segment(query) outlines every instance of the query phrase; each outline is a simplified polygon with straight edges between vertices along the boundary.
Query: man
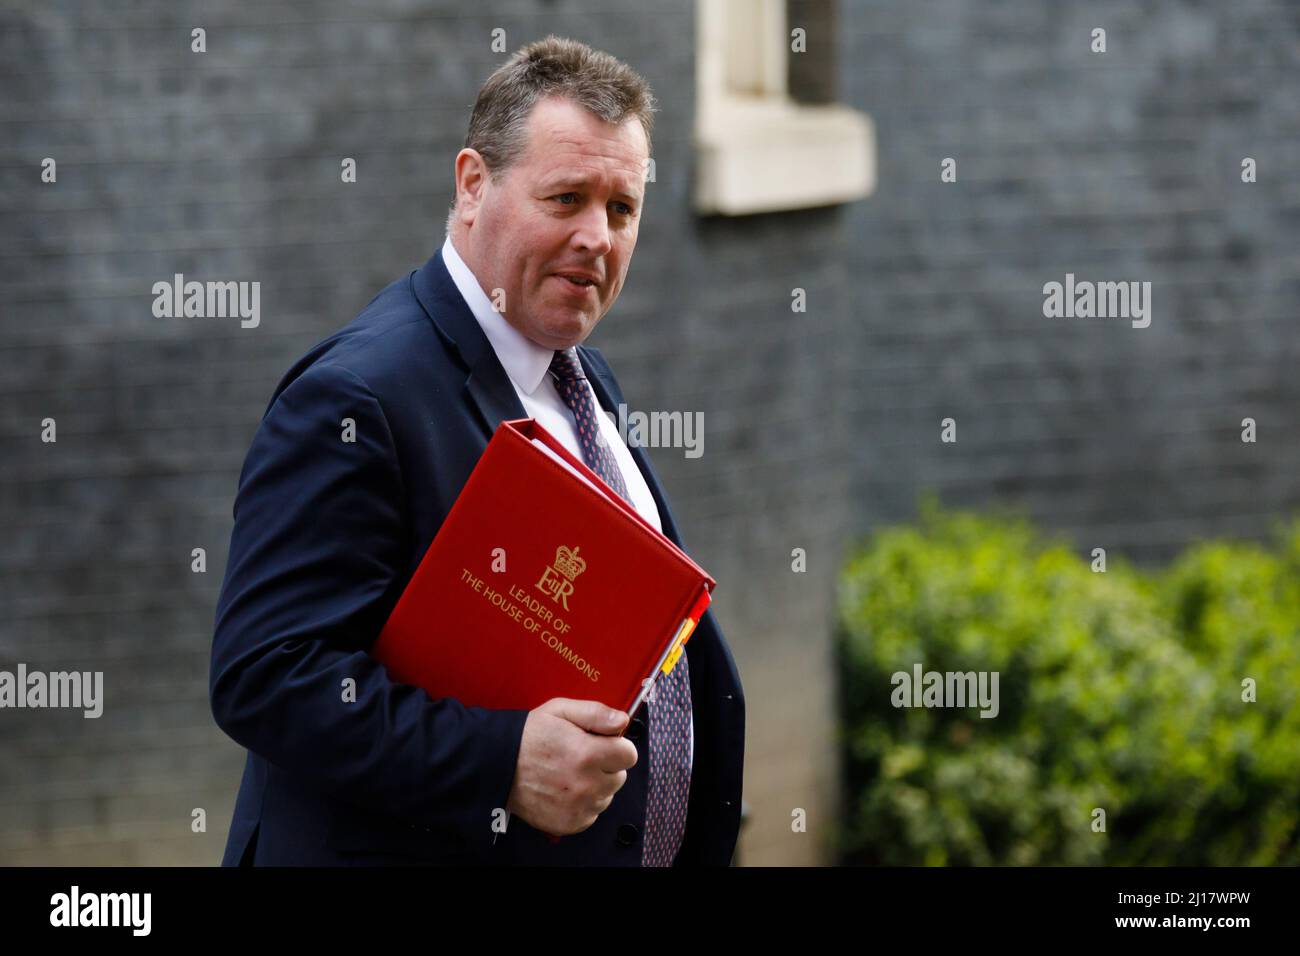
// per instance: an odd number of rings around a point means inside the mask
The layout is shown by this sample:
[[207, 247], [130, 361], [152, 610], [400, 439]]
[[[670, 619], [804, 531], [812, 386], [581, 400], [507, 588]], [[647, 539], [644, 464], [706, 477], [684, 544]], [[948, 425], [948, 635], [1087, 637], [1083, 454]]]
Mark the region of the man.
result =
[[521, 49], [487, 80], [476, 101], [465, 146], [454, 160], [456, 194], [443, 247], [421, 268], [384, 289], [353, 322], [312, 349], [280, 381], [241, 471], [228, 566], [217, 611], [210, 698], [218, 725], [249, 751], [223, 864], [467, 863], [472, 864], [728, 865], [739, 828], [745, 705], [736, 668], [711, 611], [705, 614], [678, 665], [632, 719], [595, 701], [553, 699], [531, 711], [475, 708], [398, 683], [367, 653], [501, 419], [535, 417], [680, 547], [679, 533], [644, 449], [626, 447], [606, 414], [625, 399], [600, 351], [580, 345], [616, 300], [625, 279], [639, 228], [654, 106], [645, 81], [620, 61], [572, 41], [549, 37]]

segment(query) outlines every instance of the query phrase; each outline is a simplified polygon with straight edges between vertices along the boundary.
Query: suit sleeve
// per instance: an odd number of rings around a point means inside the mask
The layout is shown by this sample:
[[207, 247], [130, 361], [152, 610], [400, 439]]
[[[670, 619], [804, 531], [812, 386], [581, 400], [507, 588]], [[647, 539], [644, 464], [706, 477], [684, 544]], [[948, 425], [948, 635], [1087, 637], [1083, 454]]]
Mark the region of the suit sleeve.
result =
[[[379, 402], [359, 377], [340, 366], [314, 365], [282, 391], [262, 420], [246, 459], [235, 502], [230, 554], [216, 615], [210, 679], [211, 705], [217, 724], [239, 744], [341, 798], [423, 828], [460, 830], [466, 837], [490, 833], [493, 811], [507, 805], [527, 711], [466, 707], [453, 698], [432, 699], [420, 688], [391, 681], [382, 665], [368, 654], [400, 592], [408, 543], [402, 479], [392, 436]], [[345, 418], [355, 422], [355, 441], [345, 441]]]

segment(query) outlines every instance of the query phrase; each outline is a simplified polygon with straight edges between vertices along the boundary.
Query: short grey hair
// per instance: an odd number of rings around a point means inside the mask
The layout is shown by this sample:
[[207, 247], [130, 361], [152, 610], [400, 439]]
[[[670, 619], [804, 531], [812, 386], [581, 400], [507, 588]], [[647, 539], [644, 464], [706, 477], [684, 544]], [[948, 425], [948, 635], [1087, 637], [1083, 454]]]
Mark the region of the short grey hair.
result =
[[[473, 148], [482, 155], [491, 177], [495, 182], [521, 158], [527, 146], [527, 121], [537, 101], [550, 96], [560, 96], [577, 104], [604, 121], [617, 125], [632, 117], [641, 122], [649, 154], [656, 102], [647, 81], [631, 67], [609, 54], [572, 39], [551, 35], [523, 46], [489, 76], [480, 89], [473, 108], [464, 147]], [[454, 195], [447, 217], [448, 235], [455, 217], [456, 199]]]

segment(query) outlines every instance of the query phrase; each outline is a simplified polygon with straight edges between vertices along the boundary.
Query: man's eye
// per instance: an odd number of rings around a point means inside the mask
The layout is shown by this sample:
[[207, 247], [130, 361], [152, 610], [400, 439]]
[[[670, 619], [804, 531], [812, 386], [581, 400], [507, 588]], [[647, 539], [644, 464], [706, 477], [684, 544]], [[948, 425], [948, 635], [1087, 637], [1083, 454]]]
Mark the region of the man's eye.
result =
[[[552, 198], [562, 199], [565, 197], [574, 197], [576, 200], [576, 193], [570, 192], [569, 193], [561, 194], [558, 196]], [[565, 203], [567, 205], [571, 205], [566, 203]]]
[[633, 211], [629, 205], [625, 203], [620, 202], [615, 204], [622, 209], [620, 209], [620, 214], [630, 216]]

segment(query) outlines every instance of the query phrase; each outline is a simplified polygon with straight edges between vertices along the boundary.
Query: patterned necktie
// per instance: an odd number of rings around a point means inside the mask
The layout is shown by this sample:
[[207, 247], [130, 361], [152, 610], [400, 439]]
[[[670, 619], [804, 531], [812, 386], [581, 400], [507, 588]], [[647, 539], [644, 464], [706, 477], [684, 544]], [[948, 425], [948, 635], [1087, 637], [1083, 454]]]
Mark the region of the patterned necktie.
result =
[[[647, 707], [649, 719], [649, 788], [642, 857], [642, 866], [670, 866], [679, 850], [685, 830], [690, 777], [690, 741], [691, 702], [687, 655], [683, 653], [671, 672], [657, 680]], [[597, 410], [575, 348], [555, 351], [550, 368], [556, 379], [557, 392], [573, 413], [584, 463], [626, 500], [631, 501], [622, 475], [611, 450], [600, 436]]]

